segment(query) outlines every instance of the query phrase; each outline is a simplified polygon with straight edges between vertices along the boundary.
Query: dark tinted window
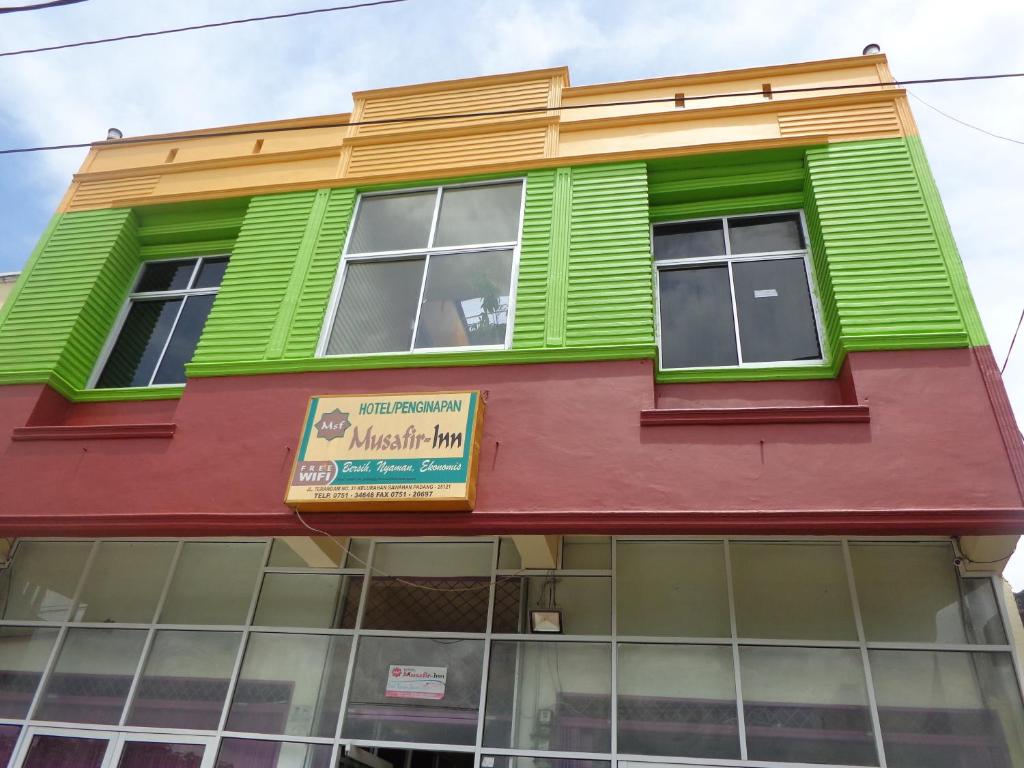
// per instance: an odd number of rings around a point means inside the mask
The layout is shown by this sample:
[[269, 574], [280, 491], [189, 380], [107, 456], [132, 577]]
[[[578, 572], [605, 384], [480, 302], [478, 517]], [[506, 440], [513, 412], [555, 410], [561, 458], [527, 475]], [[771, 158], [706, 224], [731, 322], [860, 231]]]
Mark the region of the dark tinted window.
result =
[[189, 287], [189, 283], [195, 268], [196, 259], [152, 262], [145, 264], [134, 291], [136, 292], [183, 290]]
[[99, 388], [142, 386], [147, 386], [159, 360], [183, 299], [176, 298], [165, 300], [135, 301], [131, 307], [97, 384]]
[[801, 250], [805, 247], [799, 215], [795, 214], [782, 214], [778, 215], [734, 218], [728, 220], [730, 244], [731, 254], [740, 254], [797, 250]]
[[803, 258], [734, 262], [733, 271], [742, 353], [745, 362], [795, 361], [818, 359], [821, 353]]
[[185, 379], [184, 367], [192, 358], [215, 297], [212, 293], [187, 298], [159, 368], [153, 382], [155, 384], [166, 384], [183, 383]]
[[663, 225], [654, 228], [654, 251], [656, 260], [692, 258], [724, 255], [726, 251], [722, 219]]
[[662, 349], [662, 368], [680, 368], [704, 366], [735, 365], [738, 361], [736, 348], [728, 268], [725, 264], [705, 267], [665, 269], [659, 273]]

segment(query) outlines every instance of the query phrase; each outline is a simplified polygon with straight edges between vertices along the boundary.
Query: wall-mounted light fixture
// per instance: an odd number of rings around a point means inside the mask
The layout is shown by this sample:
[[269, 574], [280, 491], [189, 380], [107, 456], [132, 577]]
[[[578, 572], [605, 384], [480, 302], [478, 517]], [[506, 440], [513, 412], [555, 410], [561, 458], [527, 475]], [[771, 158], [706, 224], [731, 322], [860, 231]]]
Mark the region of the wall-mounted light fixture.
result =
[[530, 631], [533, 633], [539, 633], [562, 634], [562, 614], [560, 610], [544, 609], [530, 610]]
[[870, 43], [864, 47], [862, 51], [862, 55], [871, 55], [880, 53], [881, 49], [879, 45], [875, 43]]

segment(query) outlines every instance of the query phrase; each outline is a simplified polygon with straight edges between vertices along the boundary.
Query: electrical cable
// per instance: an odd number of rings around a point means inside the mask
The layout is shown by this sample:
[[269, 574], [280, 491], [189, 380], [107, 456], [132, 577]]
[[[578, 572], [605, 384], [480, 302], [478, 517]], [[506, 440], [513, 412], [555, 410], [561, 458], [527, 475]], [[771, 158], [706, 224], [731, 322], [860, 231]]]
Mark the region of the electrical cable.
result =
[[[408, 2], [408, 0], [371, 0], [354, 4], [298, 11], [193, 25], [148, 32], [137, 33], [77, 42], [10, 51], [0, 52], [0, 57], [7, 57], [89, 46], [113, 42], [145, 38], [183, 32], [192, 31], [271, 20], [299, 17], [348, 10]], [[79, 3], [84, 0], [72, 0]]]
[[945, 112], [942, 110], [927, 102], [916, 94], [908, 91], [909, 95], [931, 110], [963, 126], [980, 132], [994, 138], [1021, 145], [1024, 145], [1024, 141], [994, 133], [988, 130], [972, 124]]
[[1015, 331], [1003, 362], [1000, 368], [1000, 374], [1004, 373], [1008, 363], [1022, 325], [1024, 322], [1024, 310], [1023, 308]]
[[[668, 97], [550, 106], [543, 106], [455, 113], [443, 113], [396, 118], [326, 122], [301, 126], [253, 127], [241, 129], [199, 132], [182, 135], [129, 137], [101, 142], [87, 142], [4, 149], [0, 149], [0, 155], [69, 149], [87, 148], [97, 144], [112, 145], [186, 141], [191, 139], [214, 138], [253, 134], [275, 133], [315, 129], [403, 124], [449, 120], [561, 112], [570, 110], [642, 105], [676, 102], [676, 97]], [[774, 90], [772, 94], [798, 93], [879, 87], [958, 82], [1012, 78], [1024, 78], [1024, 72], [906, 80], [896, 80], [870, 84], [856, 83], [801, 87]], [[687, 101], [759, 96], [765, 95], [762, 91], [707, 94], [686, 97]], [[390, 3], [404, 0], [385, 0]]]
[[75, 4], [88, 1], [86, 0], [51, 0], [48, 2], [42, 2], [29, 5], [12, 7], [8, 6], [0, 7], [0, 14], [14, 13], [27, 11], [42, 10], [60, 6]]

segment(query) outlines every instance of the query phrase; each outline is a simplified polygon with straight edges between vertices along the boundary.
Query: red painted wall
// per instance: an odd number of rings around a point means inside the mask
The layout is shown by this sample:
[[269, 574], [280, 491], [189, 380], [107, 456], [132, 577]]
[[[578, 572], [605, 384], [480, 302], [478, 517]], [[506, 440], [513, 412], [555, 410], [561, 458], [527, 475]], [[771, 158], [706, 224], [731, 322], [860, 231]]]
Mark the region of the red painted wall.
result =
[[[870, 406], [870, 424], [834, 423], [640, 427], [640, 410], [656, 406], [651, 361], [639, 361], [320, 373], [195, 379], [179, 402], [61, 405], [44, 386], [0, 386], [0, 535], [168, 535], [297, 533], [303, 529], [282, 500], [308, 396], [319, 394], [477, 389], [487, 390], [477, 509], [471, 513], [307, 513], [306, 520], [335, 532], [421, 535], [496, 532], [943, 533], [1024, 532], [1022, 501], [974, 353], [964, 349], [853, 353], [847, 361], [859, 401]], [[658, 408], [830, 404], [843, 401], [836, 382], [677, 385], [658, 388]], [[11, 431], [29, 424], [101, 424], [175, 421], [174, 438], [13, 442]]]

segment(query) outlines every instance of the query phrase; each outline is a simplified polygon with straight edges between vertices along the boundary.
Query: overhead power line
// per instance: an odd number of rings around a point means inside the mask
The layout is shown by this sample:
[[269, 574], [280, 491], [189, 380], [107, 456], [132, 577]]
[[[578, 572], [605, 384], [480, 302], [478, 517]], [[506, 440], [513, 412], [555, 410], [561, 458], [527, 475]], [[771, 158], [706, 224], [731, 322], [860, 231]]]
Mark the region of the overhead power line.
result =
[[1023, 309], [1013, 336], [1002, 365], [1000, 369], [1001, 374], [1004, 373], [1008, 363], [1022, 325], [1024, 322], [1024, 311]]
[[[0, 57], [7, 57], [103, 44], [107, 43], [165, 35], [184, 32], [264, 21], [298, 17], [407, 2], [409, 0], [371, 0], [360, 3], [276, 14], [200, 24], [168, 29], [103, 38], [77, 42], [10, 51], [0, 52]], [[83, 0], [65, 0], [65, 2], [79, 2]]]
[[940, 115], [961, 125], [995, 138], [1024, 146], [1024, 141], [994, 133], [986, 129], [967, 122], [944, 111], [927, 102], [916, 94], [908, 92], [911, 96], [922, 104]]
[[[189, 141], [193, 139], [227, 137], [240, 135], [288, 132], [300, 130], [415, 123], [462, 119], [523, 115], [585, 109], [667, 103], [676, 103], [676, 96], [669, 97], [574, 104], [554, 107], [544, 106], [465, 112], [443, 113], [406, 117], [353, 121], [319, 122], [314, 125], [241, 128], [195, 132], [184, 135], [128, 137], [109, 141], [110, 145], [173, 142]], [[878, 83], [854, 83], [799, 87], [773, 90], [773, 94], [803, 93], [857, 89], [878, 86], [898, 86], [975, 81], [1024, 77], [1024, 72], [886, 81]], [[28, 147], [0, 149], [0, 155], [17, 154], [68, 149], [87, 148], [101, 142], [80, 142]], [[764, 96], [764, 91], [752, 91], [695, 95], [686, 97], [686, 102], [729, 98]], [[403, 0], [384, 0], [390, 3]]]
[[28, 11], [48, 9], [49, 8], [85, 2], [88, 0], [50, 0], [50, 2], [43, 2], [20, 6], [0, 6], [0, 14], [13, 13]]

